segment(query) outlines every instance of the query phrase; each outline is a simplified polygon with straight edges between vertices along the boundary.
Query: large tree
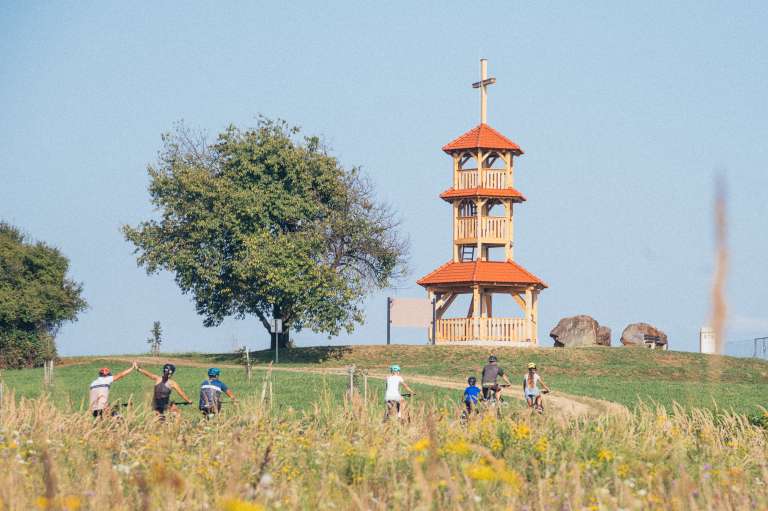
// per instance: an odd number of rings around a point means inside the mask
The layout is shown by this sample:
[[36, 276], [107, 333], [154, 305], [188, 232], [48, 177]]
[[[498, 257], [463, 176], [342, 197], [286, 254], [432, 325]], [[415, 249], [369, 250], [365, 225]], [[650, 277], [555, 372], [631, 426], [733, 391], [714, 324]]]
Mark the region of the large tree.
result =
[[[261, 118], [255, 128], [242, 130], [231, 126], [212, 143], [182, 126], [165, 135], [157, 164], [149, 167], [151, 201], [158, 211], [159, 218], [123, 228], [125, 236], [135, 247], [139, 262], [150, 274], [163, 270], [171, 271], [182, 292], [191, 294], [206, 326], [216, 326], [228, 317], [257, 316], [268, 330], [270, 318], [282, 318], [286, 329], [307, 329], [332, 335], [351, 330], [364, 319], [360, 303], [370, 290], [385, 287], [403, 272], [408, 243], [401, 238], [392, 210], [375, 199], [372, 187], [357, 168], [345, 169], [321, 144], [317, 137], [301, 137], [299, 128]], [[287, 344], [287, 333], [280, 337], [281, 346]]]
[[56, 351], [54, 341], [59, 328], [67, 321], [75, 321], [78, 314], [88, 306], [82, 296], [82, 286], [66, 277], [70, 261], [57, 250], [41, 242], [31, 242], [17, 229], [0, 221], [0, 367], [30, 367], [41, 365], [44, 360], [55, 357]]

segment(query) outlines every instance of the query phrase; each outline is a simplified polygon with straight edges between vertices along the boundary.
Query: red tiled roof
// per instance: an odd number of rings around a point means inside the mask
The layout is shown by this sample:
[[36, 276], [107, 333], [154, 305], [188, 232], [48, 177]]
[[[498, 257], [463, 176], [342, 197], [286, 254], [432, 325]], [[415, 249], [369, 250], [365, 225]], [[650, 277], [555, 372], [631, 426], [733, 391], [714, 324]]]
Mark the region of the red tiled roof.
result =
[[485, 123], [479, 125], [455, 139], [443, 147], [442, 150], [449, 153], [455, 151], [469, 149], [487, 149], [510, 150], [515, 152], [519, 155], [524, 153], [520, 147], [512, 141]]
[[531, 284], [543, 288], [547, 287], [545, 283], [516, 263], [509, 261], [504, 262], [488, 261], [473, 261], [469, 262], [448, 262], [416, 282], [422, 286], [445, 284], [495, 283], [504, 284]]
[[485, 188], [457, 189], [451, 188], [439, 194], [441, 199], [448, 201], [458, 198], [476, 198], [480, 197], [499, 198], [510, 198], [517, 199], [517, 202], [522, 202], [526, 200], [524, 196], [520, 192], [513, 188], [503, 188], [501, 189]]

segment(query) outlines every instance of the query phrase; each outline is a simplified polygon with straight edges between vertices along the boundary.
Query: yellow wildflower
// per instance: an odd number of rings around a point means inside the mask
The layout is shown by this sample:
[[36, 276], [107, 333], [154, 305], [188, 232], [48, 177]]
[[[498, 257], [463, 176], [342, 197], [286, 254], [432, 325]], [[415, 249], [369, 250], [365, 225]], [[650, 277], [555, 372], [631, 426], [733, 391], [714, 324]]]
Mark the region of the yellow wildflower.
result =
[[264, 507], [258, 504], [245, 501], [238, 499], [227, 499], [223, 501], [222, 510], [225, 511], [265, 511]]
[[458, 441], [449, 442], [444, 445], [442, 452], [461, 456], [467, 455], [472, 452], [471, 446], [465, 441], [461, 440], [456, 440]]
[[534, 445], [534, 448], [537, 452], [542, 453], [546, 452], [548, 448], [548, 441], [546, 437], [540, 437]]
[[72, 495], [68, 495], [63, 498], [62, 505], [66, 511], [78, 511], [81, 507], [81, 500], [78, 496]]
[[473, 465], [467, 469], [467, 476], [474, 480], [485, 481], [492, 481], [496, 479], [496, 474], [492, 467], [483, 463], [478, 465]]
[[35, 499], [35, 503], [38, 509], [45, 510], [49, 509], [49, 502], [47, 498], [43, 496], [39, 496]]
[[409, 450], [412, 452], [420, 452], [424, 451], [428, 449], [430, 445], [430, 441], [428, 437], [423, 437], [410, 446]]
[[614, 459], [614, 455], [613, 452], [607, 449], [601, 449], [597, 454], [597, 458], [599, 461], [608, 462], [612, 461]]
[[531, 433], [530, 427], [527, 424], [521, 423], [514, 426], [513, 433], [516, 439], [521, 440], [525, 439], [529, 437]]
[[628, 465], [626, 464], [622, 464], [617, 467], [616, 471], [617, 475], [621, 478], [626, 478], [629, 473], [630, 470]]

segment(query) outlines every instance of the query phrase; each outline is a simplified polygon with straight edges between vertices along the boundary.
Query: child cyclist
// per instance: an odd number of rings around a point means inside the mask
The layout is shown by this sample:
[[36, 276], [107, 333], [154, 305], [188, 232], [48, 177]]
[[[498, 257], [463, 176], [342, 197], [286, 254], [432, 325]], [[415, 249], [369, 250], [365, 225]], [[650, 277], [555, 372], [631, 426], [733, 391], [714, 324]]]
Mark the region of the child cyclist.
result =
[[539, 389], [539, 383], [543, 388], [545, 393], [551, 391], [537, 372], [536, 364], [531, 361], [528, 365], [528, 370], [523, 379], [523, 386], [524, 396], [527, 402], [529, 408], [533, 408], [540, 412], [543, 411], [541, 391]]
[[464, 403], [466, 407], [466, 413], [471, 414], [473, 410], [477, 413], [478, 412], [477, 407], [479, 397], [481, 392], [480, 388], [476, 386], [476, 377], [472, 376], [468, 378], [468, 387], [464, 390], [463, 399]]
[[386, 416], [389, 417], [394, 409], [396, 409], [398, 418], [402, 417], [401, 413], [404, 409], [405, 405], [403, 401], [403, 397], [400, 393], [400, 384], [410, 393], [415, 395], [415, 393], [405, 382], [400, 373], [400, 369], [399, 365], [395, 364], [390, 367], [390, 375], [386, 379], [386, 383], [385, 400], [387, 408]]

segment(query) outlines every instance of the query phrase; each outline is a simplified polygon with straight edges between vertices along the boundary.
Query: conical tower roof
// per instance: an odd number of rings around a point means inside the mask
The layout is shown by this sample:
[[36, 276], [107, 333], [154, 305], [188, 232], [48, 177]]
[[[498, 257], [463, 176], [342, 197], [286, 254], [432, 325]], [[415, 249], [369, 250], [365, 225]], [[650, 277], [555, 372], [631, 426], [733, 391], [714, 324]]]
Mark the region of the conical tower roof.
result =
[[447, 153], [471, 149], [485, 149], [508, 150], [513, 152], [519, 155], [523, 154], [522, 149], [515, 143], [487, 124], [482, 123], [453, 140], [441, 149]]

